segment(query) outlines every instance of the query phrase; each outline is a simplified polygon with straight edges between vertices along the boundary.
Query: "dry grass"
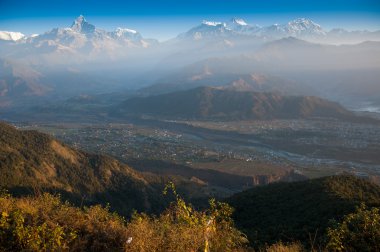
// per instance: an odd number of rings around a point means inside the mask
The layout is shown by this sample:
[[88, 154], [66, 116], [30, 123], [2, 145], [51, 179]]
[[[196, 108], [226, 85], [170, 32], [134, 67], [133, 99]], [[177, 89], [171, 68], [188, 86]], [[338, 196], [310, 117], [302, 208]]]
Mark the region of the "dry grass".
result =
[[291, 243], [289, 244], [285, 244], [281, 242], [279, 242], [277, 243], [272, 245], [268, 247], [267, 246], [266, 252], [301, 252], [305, 251], [302, 245], [298, 242]]
[[74, 164], [78, 164], [78, 160], [75, 152], [72, 150], [64, 146], [58, 142], [54, 140], [52, 140], [51, 143], [51, 148], [59, 155], [65, 159], [69, 160], [70, 162]]

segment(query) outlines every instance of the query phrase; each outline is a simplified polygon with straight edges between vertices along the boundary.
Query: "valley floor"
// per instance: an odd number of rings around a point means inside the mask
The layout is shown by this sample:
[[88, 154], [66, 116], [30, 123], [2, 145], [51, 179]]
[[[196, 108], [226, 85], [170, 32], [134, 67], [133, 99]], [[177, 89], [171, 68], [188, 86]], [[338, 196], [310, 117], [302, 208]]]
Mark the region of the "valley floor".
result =
[[[19, 127], [25, 129], [36, 129], [53, 135], [64, 142], [77, 148], [91, 152], [107, 154], [127, 163], [133, 163], [133, 167], [141, 171], [185, 176], [194, 181], [223, 188], [224, 181], [210, 182], [210, 176], [203, 173], [213, 170], [225, 174], [237, 175], [243, 177], [240, 182], [236, 182], [236, 177], [231, 176], [234, 186], [223, 192], [229, 194], [253, 186], [281, 180], [286, 181], [293, 181], [344, 173], [349, 173], [380, 182], [380, 129], [379, 125], [366, 123], [351, 123], [325, 119], [303, 120], [244, 121], [232, 122], [188, 121], [170, 121], [132, 118], [123, 122], [95, 123], [54, 123], [50, 122], [38, 123], [15, 123]], [[163, 161], [167, 164], [178, 165], [182, 168], [173, 169], [168, 166], [149, 163], [153, 160]]]

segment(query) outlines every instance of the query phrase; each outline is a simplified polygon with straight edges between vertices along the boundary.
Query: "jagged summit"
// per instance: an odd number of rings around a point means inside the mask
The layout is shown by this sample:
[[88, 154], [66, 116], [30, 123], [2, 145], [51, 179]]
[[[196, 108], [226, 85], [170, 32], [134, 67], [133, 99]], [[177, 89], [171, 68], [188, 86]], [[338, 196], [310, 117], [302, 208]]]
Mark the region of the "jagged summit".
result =
[[293, 20], [288, 23], [290, 25], [299, 25], [305, 27], [312, 27], [316, 26], [319, 27], [321, 26], [317, 24], [310, 19], [304, 18], [298, 18], [294, 20]]
[[251, 34], [257, 31], [260, 28], [256, 25], [249, 25], [244, 19], [233, 17], [235, 18], [231, 18], [227, 23], [227, 27], [232, 30], [238, 33], [245, 34]]
[[229, 36], [235, 37], [244, 36], [252, 36], [261, 37], [267, 39], [277, 39], [291, 36], [299, 38], [316, 38], [327, 35], [320, 25], [307, 18], [298, 18], [285, 24], [275, 24], [268, 26], [260, 27], [262, 26], [248, 24], [244, 19], [234, 17], [226, 22], [217, 22], [204, 20], [201, 24], [191, 29], [187, 32], [185, 37], [189, 37], [194, 39], [209, 38], [213, 36], [220, 36], [224, 37]]
[[289, 22], [288, 23], [286, 28], [291, 35], [311, 35], [309, 34], [316, 35], [325, 35], [325, 33], [320, 25], [307, 18], [298, 18], [294, 20]]
[[236, 17], [230, 19], [230, 23], [236, 24], [238, 25], [245, 26], [249, 25], [245, 22], [246, 21], [240, 18], [234, 18]]
[[111, 37], [119, 39], [129, 39], [138, 40], [142, 39], [142, 37], [140, 33], [135, 30], [131, 29], [118, 27], [114, 32], [109, 33]]
[[89, 33], [93, 33], [95, 30], [95, 26], [87, 22], [83, 15], [80, 15], [80, 16], [76, 18], [70, 28], [74, 31], [81, 33], [85, 33], [83, 34]]
[[138, 31], [134, 30], [131, 29], [118, 27], [115, 31], [116, 33], [120, 35], [124, 33], [129, 33], [136, 34], [137, 32]]
[[189, 38], [195, 40], [199, 40], [205, 38], [211, 38], [228, 35], [231, 31], [227, 26], [227, 24], [223, 22], [217, 22], [213, 21], [203, 20], [201, 24], [195, 27], [194, 27], [185, 33], [179, 35], [180, 38]]

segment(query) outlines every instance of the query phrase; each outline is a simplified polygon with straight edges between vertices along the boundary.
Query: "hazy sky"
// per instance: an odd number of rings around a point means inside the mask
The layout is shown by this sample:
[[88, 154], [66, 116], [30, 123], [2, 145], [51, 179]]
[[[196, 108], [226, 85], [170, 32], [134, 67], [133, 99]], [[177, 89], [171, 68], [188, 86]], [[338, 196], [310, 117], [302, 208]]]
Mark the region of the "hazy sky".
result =
[[351, 30], [359, 29], [380, 30], [380, 0], [331, 0], [327, 1], [299, 0], [289, 1], [279, 0], [275, 1], [263, 0], [194, 0], [190, 1], [178, 0], [137, 0], [133, 1], [91, 0], [0, 0], [0, 30], [19, 31], [26, 34], [41, 33], [56, 27], [68, 27], [78, 15], [83, 14], [89, 22], [100, 28], [112, 30], [119, 26], [138, 30], [145, 37], [152, 37], [162, 40], [174, 37], [179, 33], [185, 31], [198, 24], [204, 19], [219, 21], [226, 21], [232, 17], [241, 17], [251, 24], [268, 25], [275, 23], [285, 23], [293, 19], [300, 17], [310, 18], [327, 30], [337, 27], [345, 28]]

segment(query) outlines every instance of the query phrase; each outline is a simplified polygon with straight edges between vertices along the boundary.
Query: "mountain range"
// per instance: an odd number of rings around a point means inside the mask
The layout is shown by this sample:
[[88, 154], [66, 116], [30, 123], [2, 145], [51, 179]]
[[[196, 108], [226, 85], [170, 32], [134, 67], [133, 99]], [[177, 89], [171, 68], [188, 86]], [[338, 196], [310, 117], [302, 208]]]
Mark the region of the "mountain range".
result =
[[154, 40], [145, 41], [139, 32], [131, 29], [118, 27], [113, 31], [107, 31], [97, 28], [92, 24], [88, 22], [83, 15], [79, 15], [73, 22], [70, 27], [64, 28], [55, 28], [42, 34], [34, 34], [30, 36], [25, 36], [24, 34], [17, 32], [0, 31], [0, 39], [4, 40], [17, 41], [20, 43], [38, 43], [45, 40], [54, 40], [60, 44], [69, 46], [70, 45], [74, 47], [82, 45], [89, 41], [93, 40], [98, 42], [112, 39], [121, 43], [126, 43], [122, 45], [148, 46], [150, 42], [158, 42]]
[[[284, 95], [313, 95], [339, 102], [353, 108], [357, 104], [377, 102], [380, 98], [378, 94], [379, 42], [378, 32], [359, 31], [349, 32], [339, 29], [327, 31], [313, 21], [303, 18], [291, 21], [286, 24], [263, 27], [248, 24], [244, 19], [234, 18], [226, 22], [206, 21], [168, 41], [160, 42], [156, 40], [144, 38], [139, 32], [128, 28], [117, 28], [113, 32], [97, 28], [82, 16], [78, 16], [68, 28], [55, 28], [42, 34], [30, 36], [9, 32], [0, 32], [0, 81], [0, 109], [6, 109], [36, 101], [64, 99], [77, 95], [95, 95], [103, 93], [138, 91], [144, 95], [152, 95], [190, 89], [200, 86], [224, 86], [228, 89], [262, 92], [277, 92]], [[328, 45], [330, 38], [338, 39], [341, 43], [374, 40], [350, 45]]]
[[332, 45], [312, 43], [291, 37], [265, 43], [256, 49], [230, 55], [221, 54], [221, 56], [211, 57], [191, 63], [165, 76], [158, 78], [155, 83], [141, 90], [143, 94], [155, 94], [189, 89], [199, 86], [229, 86], [237, 89], [263, 92], [277, 92], [287, 95], [312, 95], [339, 102], [349, 107], [355, 107], [355, 103], [359, 101], [371, 103], [379, 100], [380, 88], [378, 84], [380, 61], [380, 42], [370, 41], [352, 45]]
[[[331, 30], [325, 30], [320, 25], [309, 19], [305, 18], [299, 18], [292, 20], [285, 24], [275, 24], [267, 26], [252, 25], [240, 18], [232, 18], [226, 22], [220, 22], [203, 20], [201, 24], [190, 29], [186, 32], [178, 35], [177, 38], [190, 38], [194, 40], [198, 40], [215, 36], [221, 36], [225, 37], [234, 36], [251, 36], [267, 40], [272, 40], [291, 36], [294, 37], [308, 40], [319, 39], [327, 41], [332, 40], [344, 39], [351, 41], [380, 40], [380, 31], [371, 32], [366, 30], [350, 31], [340, 28], [335, 28]], [[118, 28], [114, 31], [108, 32], [97, 28], [93, 25], [87, 22], [83, 15], [79, 15], [69, 28], [57, 28], [42, 34], [35, 34], [27, 36], [19, 32], [0, 31], [0, 40], [17, 41], [20, 43], [32, 43], [36, 40], [41, 40], [54, 37], [69, 38], [73, 39], [78, 38], [78, 33], [83, 34], [94, 39], [108, 39], [108, 37], [124, 42], [128, 45], [138, 45], [147, 47], [151, 43], [157, 43], [157, 40], [145, 40], [137, 31], [126, 28]], [[58, 42], [69, 42], [61, 40]]]
[[[41, 34], [34, 34], [29, 37], [17, 32], [0, 31], [0, 40], [7, 43], [1, 43], [1, 56], [10, 59], [27, 59], [35, 64], [46, 61], [61, 64], [65, 62], [77, 63], [95, 60], [100, 57], [110, 60], [129, 58], [138, 51], [155, 47], [160, 47], [154, 51], [160, 51], [159, 55], [170, 51], [175, 52], [176, 48], [186, 50], [185, 46], [205, 48], [209, 51], [240, 47], [244, 48], [283, 38], [292, 37], [314, 42], [329, 43], [355, 43], [371, 40], [380, 40], [380, 32], [358, 31], [351, 32], [341, 29], [334, 29], [326, 32], [322, 27], [311, 20], [304, 18], [299, 18], [282, 25], [276, 24], [263, 27], [248, 24], [242, 19], [234, 18], [226, 22], [205, 21], [173, 39], [159, 43], [157, 40], [144, 38], [138, 31], [126, 28], [118, 28], [113, 31], [108, 31], [95, 27], [81, 15], [74, 20], [70, 27], [64, 28], [56, 28]], [[214, 41], [212, 46], [209, 42]], [[140, 52], [140, 57], [144, 54]]]
[[324, 31], [321, 26], [306, 18], [299, 18], [282, 25], [276, 24], [264, 27], [261, 27], [257, 25], [248, 25], [243, 19], [237, 18], [233, 18], [227, 22], [202, 21], [202, 24], [189, 30], [188, 32], [179, 35], [180, 38], [191, 38], [195, 40], [199, 40], [203, 38], [209, 38], [215, 36], [222, 36], [226, 37], [233, 36], [251, 36], [267, 40], [271, 40], [291, 36], [301, 38], [307, 38], [309, 39], [326, 36], [327, 32]]

